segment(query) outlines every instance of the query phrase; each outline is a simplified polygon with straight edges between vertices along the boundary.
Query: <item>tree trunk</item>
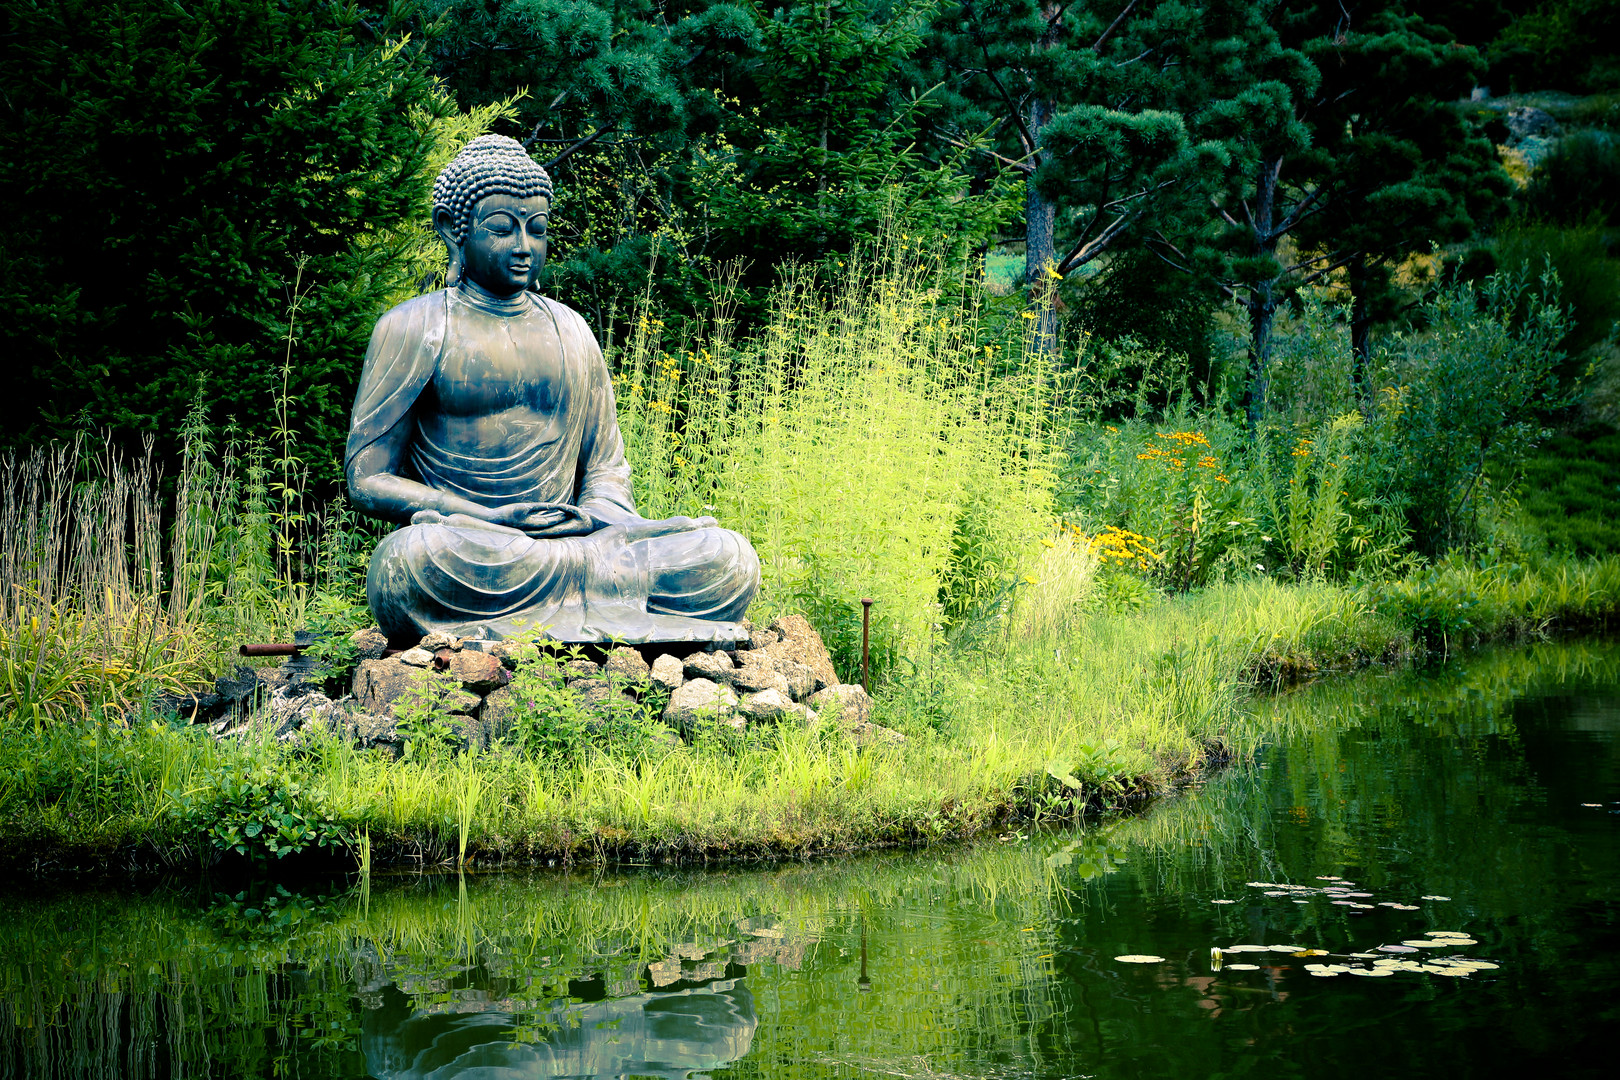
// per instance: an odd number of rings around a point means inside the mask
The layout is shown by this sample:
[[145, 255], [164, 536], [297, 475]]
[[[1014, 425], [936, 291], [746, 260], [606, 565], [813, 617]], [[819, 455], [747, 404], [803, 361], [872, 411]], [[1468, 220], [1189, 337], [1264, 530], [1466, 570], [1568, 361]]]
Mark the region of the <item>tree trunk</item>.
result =
[[[1055, 348], [1057, 334], [1055, 302], [1055, 280], [1049, 277], [1048, 270], [1056, 265], [1055, 203], [1041, 194], [1037, 189], [1033, 170], [1026, 179], [1026, 266], [1025, 273], [1029, 299], [1037, 317], [1037, 351], [1045, 354]], [[1027, 125], [1030, 133], [1038, 142], [1041, 130], [1051, 115], [1051, 102], [1037, 98], [1031, 104]], [[1041, 158], [1038, 152], [1031, 160], [1038, 168]]]
[[1272, 336], [1276, 307], [1273, 281], [1264, 281], [1251, 286], [1249, 298], [1245, 303], [1250, 322], [1251, 338], [1248, 392], [1245, 400], [1247, 416], [1251, 433], [1258, 434], [1265, 417], [1269, 379], [1269, 367], [1272, 350]]
[[[1041, 150], [1041, 133], [1055, 111], [1053, 101], [1038, 94], [1030, 99], [1026, 128], [1032, 143], [1031, 168], [1026, 181], [1026, 280], [1030, 302], [1036, 307], [1036, 351], [1044, 355], [1055, 351], [1057, 342], [1056, 279], [1048, 272], [1056, 267], [1055, 204], [1036, 191], [1035, 176], [1044, 160]], [[1033, 47], [1037, 53], [1049, 51], [1059, 39], [1064, 9], [1060, 0], [1041, 0], [1040, 11], [1047, 26]]]

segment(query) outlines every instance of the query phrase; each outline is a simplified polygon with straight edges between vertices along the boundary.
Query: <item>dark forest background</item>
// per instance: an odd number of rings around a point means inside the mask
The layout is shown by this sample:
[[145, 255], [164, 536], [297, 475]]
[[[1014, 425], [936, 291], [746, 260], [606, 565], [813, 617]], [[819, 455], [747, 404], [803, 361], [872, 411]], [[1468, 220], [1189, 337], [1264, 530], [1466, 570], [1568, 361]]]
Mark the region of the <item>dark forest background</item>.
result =
[[833, 262], [888, 230], [916, 238], [984, 280], [1011, 314], [1034, 309], [1053, 340], [1176, 356], [1180, 389], [1258, 419], [1277, 323], [1294, 317], [1301, 290], [1327, 291], [1359, 357], [1415, 325], [1425, 298], [1448, 277], [1480, 279], [1502, 266], [1555, 266], [1575, 315], [1564, 378], [1595, 380], [1588, 407], [1602, 411], [1620, 298], [1614, 213], [1620, 197], [1620, 2], [1613, 0], [1387, 2], [1260, 0], [822, 0], [771, 5], [704, 0], [402, 0], [392, 4], [300, 0], [11, 0], [0, 13], [0, 343], [7, 363], [0, 443], [15, 448], [103, 428], [132, 449], [148, 438], [172, 455], [189, 414], [227, 430], [268, 438], [271, 403], [285, 378], [302, 459], [331, 483], [367, 335], [381, 310], [436, 284], [433, 245], [422, 229], [432, 175], [465, 139], [486, 128], [524, 140], [559, 188], [546, 292], [581, 310], [606, 337], [649, 300], [674, 336], [731, 288], [743, 323], [758, 314], [783, 266]]

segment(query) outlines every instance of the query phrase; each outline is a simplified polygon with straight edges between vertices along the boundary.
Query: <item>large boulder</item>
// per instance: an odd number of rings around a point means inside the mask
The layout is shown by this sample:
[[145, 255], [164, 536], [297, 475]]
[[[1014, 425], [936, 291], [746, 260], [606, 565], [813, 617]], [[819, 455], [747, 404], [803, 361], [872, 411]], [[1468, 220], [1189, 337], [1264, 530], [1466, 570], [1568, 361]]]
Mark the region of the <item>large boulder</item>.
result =
[[1561, 125], [1549, 112], [1529, 105], [1509, 110], [1505, 122], [1510, 134], [1510, 144], [1515, 144], [1529, 138], [1555, 138], [1561, 134]]
[[582, 678], [589, 678], [597, 676], [601, 670], [601, 666], [595, 662], [584, 658], [577, 658], [562, 663], [560, 669], [565, 681]]
[[502, 687], [491, 692], [484, 697], [479, 716], [486, 740], [490, 742], [511, 738], [518, 711], [518, 703], [509, 687]]
[[650, 673], [651, 681], [671, 691], [677, 689], [684, 680], [684, 666], [680, 659], [670, 654], [662, 654], [656, 658], [651, 666]]
[[467, 691], [482, 695], [504, 686], [510, 681], [510, 677], [500, 660], [484, 652], [468, 650], [456, 651], [441, 649], [436, 655], [450, 675]]
[[357, 660], [382, 659], [388, 648], [388, 638], [375, 626], [356, 631], [349, 635], [349, 641], [356, 650]]
[[777, 724], [790, 720], [807, 726], [815, 722], [817, 714], [806, 706], [795, 702], [784, 692], [774, 689], [767, 689], [744, 696], [739, 703], [739, 712], [753, 722]]
[[863, 687], [857, 684], [833, 684], [809, 696], [806, 703], [824, 717], [836, 719], [842, 726], [846, 727], [868, 722], [874, 703]]
[[584, 707], [593, 712], [606, 713], [616, 707], [633, 707], [636, 703], [635, 698], [619, 688], [606, 678], [571, 680], [568, 686]]
[[800, 664], [812, 671], [818, 689], [837, 684], [838, 679], [829, 654], [819, 635], [803, 615], [790, 615], [778, 619], [771, 624], [771, 629], [780, 634], [781, 640], [754, 651], [778, 659]]
[[901, 733], [870, 721], [873, 708], [873, 701], [862, 686], [854, 684], [834, 684], [812, 695], [807, 702], [819, 715], [836, 723], [841, 731], [859, 746], [874, 744], [897, 745], [906, 741], [906, 737]]
[[462, 640], [442, 632], [435, 631], [424, 635], [416, 646], [430, 653], [435, 653], [442, 649], [458, 650], [462, 647]]
[[793, 696], [789, 682], [767, 658], [757, 657], [749, 653], [743, 653], [738, 657], [743, 661], [737, 668], [725, 674], [725, 680], [740, 693], [746, 694], [775, 690], [791, 700]]
[[663, 720], [669, 726], [689, 735], [705, 722], [715, 722], [738, 729], [746, 726], [746, 719], [737, 716], [739, 700], [734, 690], [707, 679], [698, 678], [688, 681], [673, 692], [663, 714]]
[[315, 725], [341, 732], [347, 719], [342, 705], [321, 693], [295, 687], [281, 687], [272, 692], [267, 708], [260, 721], [271, 737], [283, 742], [295, 739], [305, 727]]
[[777, 658], [768, 662], [786, 681], [790, 696], [796, 701], [804, 701], [817, 690], [821, 683], [815, 673], [805, 665], [783, 658]]
[[763, 649], [780, 641], [782, 636], [775, 630], [754, 625], [750, 620], [744, 620], [743, 626], [748, 632], [747, 637], [737, 642], [738, 651]]
[[736, 666], [727, 652], [695, 652], [686, 658], [683, 666], [684, 674], [690, 679], [705, 679], [716, 682], [726, 681]]
[[429, 706], [437, 713], [470, 715], [477, 711], [482, 700], [479, 695], [464, 690], [452, 675], [439, 673], [403, 662], [400, 657], [361, 661], [356, 669], [352, 685], [352, 691], [360, 710], [367, 713], [393, 715], [396, 702], [407, 694], [425, 695]]
[[619, 686], [638, 688], [646, 686], [653, 679], [650, 667], [637, 649], [626, 646], [620, 646], [610, 651], [602, 668], [602, 672]]
[[531, 642], [499, 641], [486, 644], [480, 643], [481, 650], [498, 659], [508, 670], [515, 670], [519, 664], [536, 662], [539, 658], [540, 651], [537, 645]]

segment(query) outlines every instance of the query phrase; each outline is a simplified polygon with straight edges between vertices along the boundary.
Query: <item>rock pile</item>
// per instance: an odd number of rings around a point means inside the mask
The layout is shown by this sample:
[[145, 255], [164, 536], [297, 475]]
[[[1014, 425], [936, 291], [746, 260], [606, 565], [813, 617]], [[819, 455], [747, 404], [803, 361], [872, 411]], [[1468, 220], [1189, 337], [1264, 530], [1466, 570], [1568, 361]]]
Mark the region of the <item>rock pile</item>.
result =
[[[594, 653], [599, 659], [572, 659], [559, 664], [563, 685], [586, 709], [605, 713], [611, 707], [667, 698], [661, 717], [671, 731], [689, 739], [706, 722], [744, 731], [752, 725], [837, 723], [858, 744], [905, 741], [903, 735], [871, 722], [872, 700], [861, 686], [840, 683], [822, 640], [802, 615], [782, 617], [764, 628], [745, 622], [750, 634], [733, 649], [678, 653], [678, 645], [622, 646]], [[540, 648], [528, 643], [453, 638], [430, 633], [413, 647], [390, 655], [386, 638], [373, 627], [350, 636], [359, 656], [349, 695], [333, 701], [316, 680], [274, 675], [266, 680], [267, 706], [259, 712], [232, 712], [209, 725], [221, 737], [244, 733], [253, 724], [268, 724], [274, 737], [288, 741], [315, 724], [363, 747], [380, 747], [397, 754], [404, 744], [395, 713], [404, 702], [446, 719], [462, 744], [484, 747], [510, 734], [519, 705], [508, 685], [519, 666], [540, 660]]]

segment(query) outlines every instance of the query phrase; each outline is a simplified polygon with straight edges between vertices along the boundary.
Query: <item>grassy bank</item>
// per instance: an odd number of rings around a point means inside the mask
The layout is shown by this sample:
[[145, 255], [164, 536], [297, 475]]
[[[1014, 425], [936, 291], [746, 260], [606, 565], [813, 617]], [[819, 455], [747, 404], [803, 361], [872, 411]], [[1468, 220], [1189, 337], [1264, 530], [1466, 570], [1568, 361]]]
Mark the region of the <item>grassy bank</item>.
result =
[[711, 514], [754, 539], [765, 580], [752, 617], [802, 611], [822, 633], [845, 680], [857, 675], [862, 597], [872, 597], [874, 720], [907, 736], [903, 744], [858, 746], [833, 726], [713, 734], [679, 746], [596, 737], [576, 717], [537, 715], [524, 745], [460, 756], [424, 737], [402, 763], [314, 734], [294, 744], [220, 742], [155, 704], [218, 673], [238, 642], [284, 640], [296, 628], [343, 633], [368, 623], [362, 577], [378, 533], [342, 505], [312, 501], [291, 432], [292, 402], [277, 400], [272, 441], [219, 440], [195, 419], [179, 476], [166, 486], [155, 464], [49, 449], [0, 469], [0, 862], [32, 872], [167, 869], [229, 859], [322, 857], [380, 865], [781, 857], [969, 837], [1021, 822], [1123, 805], [1258, 745], [1268, 732], [1245, 706], [1255, 691], [1325, 671], [1570, 628], [1609, 629], [1620, 610], [1620, 560], [1561, 553], [1511, 527], [1509, 484], [1538, 433], [1560, 314], [1519, 319], [1523, 281], [1446, 293], [1427, 315], [1435, 329], [1375, 358], [1373, 402], [1355, 399], [1347, 337], [1319, 304], [1283, 330], [1270, 422], [1251, 433], [1238, 412], [1180, 400], [1150, 409], [1151, 357], [1039, 347], [1036, 313], [986, 295], [901, 235], [832, 282], [790, 276], [767, 323], [739, 341], [724, 313], [673, 342], [651, 312], [609, 350], [639, 507], [648, 516]]
[[510, 861], [607, 862], [783, 857], [972, 837], [1020, 821], [1068, 817], [1163, 788], [1228, 754], [1247, 755], [1268, 732], [1246, 707], [1246, 696], [1283, 678], [1411, 655], [1427, 646], [1412, 612], [1457, 611], [1446, 638], [1449, 647], [1546, 632], [1560, 626], [1609, 627], [1620, 612], [1620, 559], [1558, 563], [1511, 573], [1454, 568], [1435, 571], [1378, 594], [1328, 585], [1229, 584], [1124, 612], [1096, 614], [1060, 637], [988, 643], [942, 655], [881, 695], [876, 719], [907, 734], [905, 745], [856, 747], [836, 732], [780, 730], [627, 756], [596, 750], [569, 760], [543, 760], [502, 748], [479, 756], [439, 754], [401, 763], [330, 740], [287, 746], [224, 743], [150, 716], [129, 724], [7, 724], [0, 750], [0, 819], [6, 823], [5, 862], [35, 872], [180, 867], [211, 860], [229, 830], [287, 836], [316, 852], [325, 840], [339, 858], [366, 858], [378, 866]]

